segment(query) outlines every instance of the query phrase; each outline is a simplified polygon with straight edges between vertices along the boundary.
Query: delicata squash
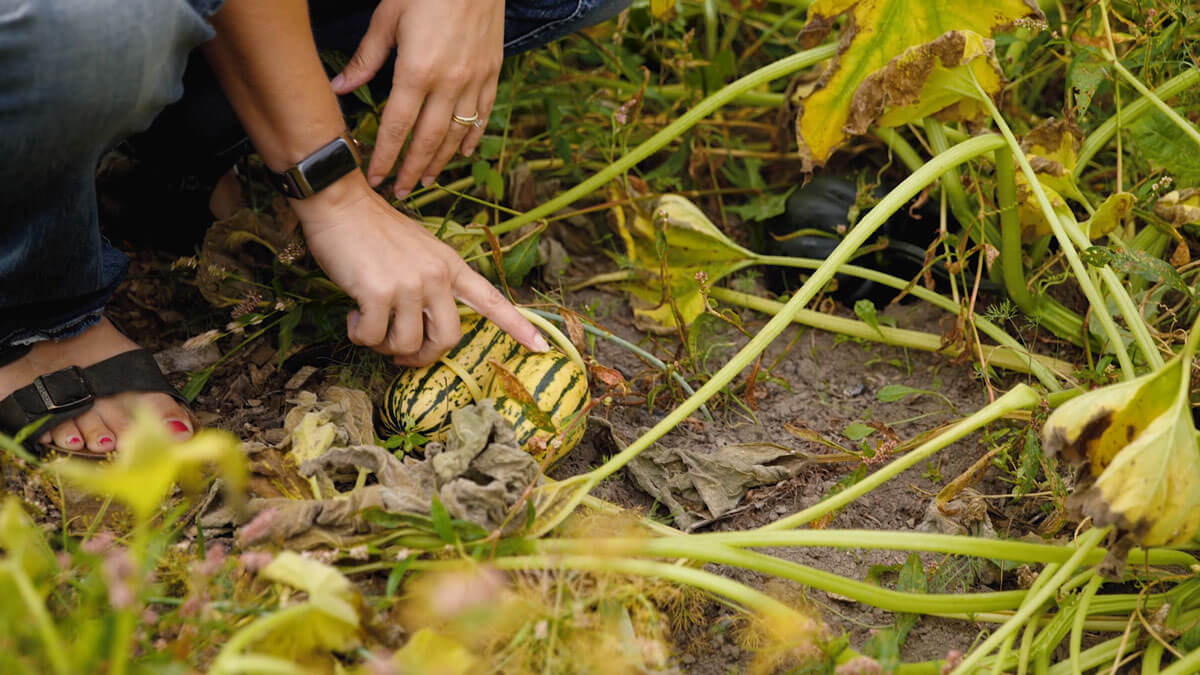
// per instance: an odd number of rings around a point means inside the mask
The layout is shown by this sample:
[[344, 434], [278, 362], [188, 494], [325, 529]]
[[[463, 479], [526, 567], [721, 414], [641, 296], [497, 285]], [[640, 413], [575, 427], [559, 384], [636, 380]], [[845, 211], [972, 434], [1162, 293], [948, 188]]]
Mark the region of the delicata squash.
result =
[[440, 361], [422, 368], [404, 368], [391, 382], [379, 407], [379, 418], [382, 431], [387, 435], [413, 431], [435, 441], [443, 440], [449, 427], [451, 411], [488, 397], [503, 417], [513, 424], [517, 441], [540, 462], [554, 463], [575, 446], [583, 435], [590, 396], [586, 372], [578, 363], [557, 349], [541, 354], [528, 351], [486, 318], [470, 314], [463, 319], [461, 340]]

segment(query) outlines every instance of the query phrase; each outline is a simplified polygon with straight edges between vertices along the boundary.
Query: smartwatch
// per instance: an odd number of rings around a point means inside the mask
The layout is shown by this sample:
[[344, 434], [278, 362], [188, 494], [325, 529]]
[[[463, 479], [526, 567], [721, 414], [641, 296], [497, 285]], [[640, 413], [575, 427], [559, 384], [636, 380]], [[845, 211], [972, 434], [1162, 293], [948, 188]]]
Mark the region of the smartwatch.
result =
[[353, 171], [358, 170], [361, 159], [357, 143], [349, 131], [344, 131], [340, 136], [309, 155], [293, 166], [282, 173], [268, 172], [272, 183], [284, 196], [294, 199], [304, 199], [313, 195]]

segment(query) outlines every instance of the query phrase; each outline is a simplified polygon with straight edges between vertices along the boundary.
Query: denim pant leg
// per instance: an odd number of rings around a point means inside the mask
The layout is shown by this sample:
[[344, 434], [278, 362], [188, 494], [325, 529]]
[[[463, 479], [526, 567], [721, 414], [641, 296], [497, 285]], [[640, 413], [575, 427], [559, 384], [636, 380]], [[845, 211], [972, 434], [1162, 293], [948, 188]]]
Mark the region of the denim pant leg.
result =
[[182, 96], [181, 76], [189, 51], [213, 35], [200, 12], [214, 9], [220, 3], [211, 0], [0, 0], [0, 309], [0, 347], [70, 336], [92, 325], [126, 269], [126, 258], [102, 240], [98, 227], [94, 174], [101, 154], [121, 138], [146, 128], [161, 108]]
[[505, 12], [505, 55], [509, 56], [539, 47], [567, 35], [608, 20], [616, 16], [630, 4], [632, 0], [507, 0]]

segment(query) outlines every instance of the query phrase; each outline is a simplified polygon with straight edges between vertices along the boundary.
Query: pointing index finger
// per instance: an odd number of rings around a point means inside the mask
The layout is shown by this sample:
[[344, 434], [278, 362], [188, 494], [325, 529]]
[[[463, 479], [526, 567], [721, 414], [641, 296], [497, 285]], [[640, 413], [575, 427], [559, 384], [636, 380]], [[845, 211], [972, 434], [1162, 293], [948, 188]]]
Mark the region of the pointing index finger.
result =
[[549, 351], [549, 345], [536, 328], [516, 310], [502, 294], [484, 278], [467, 268], [456, 279], [454, 285], [454, 294], [459, 301], [490, 320], [524, 346], [532, 351], [540, 353]]

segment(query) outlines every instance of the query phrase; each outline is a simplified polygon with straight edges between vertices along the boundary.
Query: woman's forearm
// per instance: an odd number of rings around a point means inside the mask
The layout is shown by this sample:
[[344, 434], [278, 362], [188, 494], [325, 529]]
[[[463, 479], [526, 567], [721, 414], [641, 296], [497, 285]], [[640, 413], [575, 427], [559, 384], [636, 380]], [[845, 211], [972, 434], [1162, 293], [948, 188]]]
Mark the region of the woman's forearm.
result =
[[273, 171], [285, 170], [335, 138], [344, 130], [344, 121], [335, 96], [328, 83], [314, 44], [305, 0], [228, 0], [211, 20], [217, 36], [204, 47], [204, 53], [257, 151]]

